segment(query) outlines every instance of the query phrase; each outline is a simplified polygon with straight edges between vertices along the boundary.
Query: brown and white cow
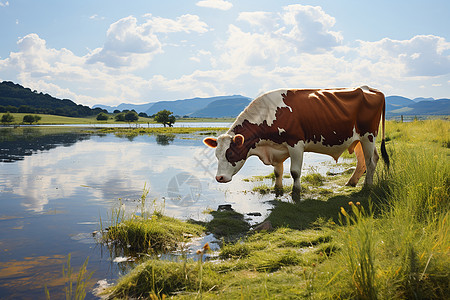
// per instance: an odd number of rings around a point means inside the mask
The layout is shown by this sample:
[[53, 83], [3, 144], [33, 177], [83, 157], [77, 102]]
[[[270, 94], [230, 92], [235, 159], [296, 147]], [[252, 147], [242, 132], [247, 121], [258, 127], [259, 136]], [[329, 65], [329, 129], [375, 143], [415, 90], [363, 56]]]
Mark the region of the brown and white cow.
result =
[[347, 148], [351, 154], [355, 152], [357, 159], [357, 167], [347, 185], [355, 186], [365, 171], [367, 171], [365, 184], [372, 184], [374, 172], [379, 156], [375, 147], [375, 140], [377, 136], [380, 120], [382, 116], [382, 137], [381, 152], [385, 163], [389, 166], [389, 159], [386, 152], [384, 140], [385, 114], [385, 96], [379, 91], [365, 86], [354, 89], [287, 89], [271, 91], [253, 100], [237, 118], [228, 131], [217, 138], [207, 138], [203, 140], [205, 144], [216, 149], [215, 153], [218, 160], [217, 181], [223, 183], [231, 181], [233, 175], [239, 171], [248, 157], [254, 155], [258, 156], [264, 164], [274, 166], [275, 179], [275, 188], [278, 193], [282, 190], [283, 163], [289, 156], [291, 160], [290, 172], [294, 181], [292, 194], [294, 199], [298, 199], [300, 194], [300, 180], [303, 157], [303, 152], [313, 152], [327, 154], [333, 157], [336, 161]]

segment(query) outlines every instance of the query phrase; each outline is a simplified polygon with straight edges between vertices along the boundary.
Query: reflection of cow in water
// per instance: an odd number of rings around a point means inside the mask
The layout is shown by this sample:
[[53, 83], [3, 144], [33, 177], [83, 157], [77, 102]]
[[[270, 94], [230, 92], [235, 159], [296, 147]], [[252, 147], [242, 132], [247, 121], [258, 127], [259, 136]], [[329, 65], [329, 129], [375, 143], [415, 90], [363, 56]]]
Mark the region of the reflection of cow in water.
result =
[[278, 90], [267, 93], [253, 100], [248, 106], [237, 118], [228, 131], [217, 138], [205, 138], [204, 143], [209, 146], [216, 148], [216, 155], [218, 162], [217, 181], [223, 183], [231, 181], [233, 175], [239, 171], [248, 157], [254, 155], [258, 156], [264, 164], [273, 166], [276, 179], [275, 184], [276, 191], [281, 191], [282, 185], [283, 163], [287, 158], [291, 157], [291, 164], [290, 171], [294, 181], [293, 190], [293, 198], [297, 200], [300, 193], [300, 177], [304, 152], [313, 152], [327, 154], [336, 159], [347, 149], [351, 153], [355, 152], [357, 159], [357, 167], [347, 184], [355, 186], [364, 172], [367, 170], [365, 184], [372, 184], [374, 172], [379, 156], [375, 146], [375, 139], [377, 135], [380, 121], [382, 116], [382, 139], [381, 150], [384, 161], [388, 165], [389, 159], [385, 149], [384, 138], [385, 110], [385, 99], [383, 94], [377, 90], [365, 87], [354, 89]]

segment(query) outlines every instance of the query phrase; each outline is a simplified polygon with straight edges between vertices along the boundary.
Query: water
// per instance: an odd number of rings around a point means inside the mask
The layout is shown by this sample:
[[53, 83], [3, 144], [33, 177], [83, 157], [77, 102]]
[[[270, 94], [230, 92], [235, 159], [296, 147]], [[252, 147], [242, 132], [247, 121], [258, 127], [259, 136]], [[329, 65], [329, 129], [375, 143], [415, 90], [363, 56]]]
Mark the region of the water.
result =
[[[99, 280], [106, 280], [111, 283], [127, 269], [120, 258], [111, 257], [108, 249], [97, 243], [92, 233], [100, 229], [100, 219], [106, 223], [112, 208], [121, 205], [129, 212], [138, 211], [144, 186], [150, 190], [147, 200], [149, 206], [156, 206], [169, 216], [184, 219], [190, 218], [205, 220], [209, 216], [203, 213], [207, 208], [216, 209], [221, 204], [231, 204], [236, 211], [243, 213], [260, 212], [262, 217], [252, 217], [251, 222], [256, 223], [262, 221], [267, 215], [273, 195], [260, 196], [250, 191], [255, 184], [241, 180], [256, 175], [266, 175], [273, 171], [272, 167], [264, 166], [257, 158], [251, 157], [229, 184], [218, 184], [213, 180], [216, 169], [214, 151], [204, 146], [199, 135], [178, 135], [171, 137], [144, 135], [131, 138], [118, 137], [112, 134], [86, 134], [81, 128], [65, 127], [23, 127], [19, 128], [0, 128], [0, 299], [34, 299], [45, 298], [44, 285], [48, 286], [52, 298], [61, 298], [63, 289], [61, 270], [69, 252], [72, 256], [71, 264], [76, 271], [89, 256], [88, 270], [94, 272], [88, 288], [93, 289]], [[305, 154], [304, 170], [308, 170], [314, 165], [320, 172], [332, 159], [316, 154]], [[95, 298], [92, 293], [88, 293], [87, 299]], [[289, 162], [285, 162], [285, 170], [289, 170]], [[197, 241], [195, 247], [199, 247], [203, 241]], [[284, 179], [286, 184], [291, 184], [290, 179]]]

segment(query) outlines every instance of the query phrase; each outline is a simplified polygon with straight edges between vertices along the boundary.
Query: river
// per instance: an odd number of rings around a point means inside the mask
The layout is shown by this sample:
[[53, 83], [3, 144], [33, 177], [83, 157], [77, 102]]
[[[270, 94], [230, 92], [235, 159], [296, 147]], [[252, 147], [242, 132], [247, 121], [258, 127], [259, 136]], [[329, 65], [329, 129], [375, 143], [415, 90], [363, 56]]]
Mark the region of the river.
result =
[[[255, 183], [242, 181], [254, 175], [266, 175], [274, 171], [270, 166], [264, 166], [257, 158], [251, 157], [229, 184], [219, 184], [213, 181], [217, 165], [213, 150], [204, 146], [201, 139], [205, 136], [196, 134], [168, 136], [156, 135], [141, 135], [134, 137], [124, 137], [87, 131], [82, 128], [71, 126], [59, 127], [38, 127], [0, 128], [0, 299], [45, 299], [44, 286], [48, 286], [52, 299], [63, 297], [62, 268], [70, 252], [72, 258], [71, 265], [76, 271], [89, 257], [88, 271], [94, 272], [89, 284], [87, 299], [96, 299], [91, 291], [100, 280], [112, 283], [126, 270], [126, 266], [110, 254], [106, 247], [98, 243], [93, 233], [106, 226], [112, 209], [120, 205], [128, 212], [136, 211], [140, 205], [139, 200], [145, 188], [150, 190], [146, 203], [150, 208], [156, 206], [169, 216], [184, 219], [206, 220], [209, 216], [204, 210], [215, 209], [221, 204], [231, 204], [237, 212], [246, 213], [260, 212], [262, 216], [249, 218], [252, 223], [261, 222], [267, 215], [273, 195], [259, 195], [251, 191]], [[307, 153], [304, 160], [304, 170], [330, 163], [332, 159], [322, 155]], [[289, 171], [289, 159], [284, 167]], [[284, 179], [286, 184], [291, 184], [291, 179]]]

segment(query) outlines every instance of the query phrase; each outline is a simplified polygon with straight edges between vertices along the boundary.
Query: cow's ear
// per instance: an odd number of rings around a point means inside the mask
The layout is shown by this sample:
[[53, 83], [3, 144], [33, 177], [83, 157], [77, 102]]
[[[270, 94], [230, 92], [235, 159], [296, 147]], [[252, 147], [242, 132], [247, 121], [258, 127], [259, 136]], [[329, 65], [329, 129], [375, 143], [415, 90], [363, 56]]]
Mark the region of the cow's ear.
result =
[[240, 146], [244, 144], [244, 136], [240, 134], [238, 134], [234, 136], [233, 141], [237, 146]]
[[208, 146], [208, 147], [215, 148], [217, 147], [217, 139], [215, 138], [208, 137], [203, 140], [204, 144]]

